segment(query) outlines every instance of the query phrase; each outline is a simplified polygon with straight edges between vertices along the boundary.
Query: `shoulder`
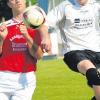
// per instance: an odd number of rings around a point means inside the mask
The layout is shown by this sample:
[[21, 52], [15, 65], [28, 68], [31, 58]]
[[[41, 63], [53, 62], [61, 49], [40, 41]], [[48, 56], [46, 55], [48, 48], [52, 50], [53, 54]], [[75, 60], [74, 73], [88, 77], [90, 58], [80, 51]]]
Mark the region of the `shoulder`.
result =
[[53, 8], [51, 11], [58, 12], [62, 12], [63, 13], [68, 6], [73, 6], [73, 3], [72, 3], [67, 0], [66, 0], [62, 2]]
[[8, 19], [5, 23], [7, 27], [12, 26], [17, 24], [11, 19], [9, 21]]
[[96, 6], [100, 6], [100, 3], [98, 1], [94, 0], [89, 0], [88, 4]]
[[66, 0], [62, 2], [57, 6], [63, 6], [64, 7], [70, 5], [74, 5], [74, 4], [73, 0], [67, 1], [69, 0]]
[[7, 25], [5, 26], [9, 26], [13, 24], [13, 21], [11, 20], [6, 20], [8, 21], [1, 22], [0, 25], [5, 24]]
[[100, 10], [100, 3], [94, 0], [91, 2], [88, 3], [93, 6], [94, 9]]

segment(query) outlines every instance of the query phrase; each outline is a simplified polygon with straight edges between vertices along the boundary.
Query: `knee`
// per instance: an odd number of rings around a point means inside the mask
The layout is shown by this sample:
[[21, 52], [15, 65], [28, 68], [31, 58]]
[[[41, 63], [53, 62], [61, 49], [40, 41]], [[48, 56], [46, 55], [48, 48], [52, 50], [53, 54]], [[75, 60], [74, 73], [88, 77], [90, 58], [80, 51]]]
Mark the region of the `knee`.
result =
[[91, 68], [87, 70], [86, 75], [88, 82], [89, 85], [91, 86], [96, 85], [100, 85], [100, 72], [95, 68]]

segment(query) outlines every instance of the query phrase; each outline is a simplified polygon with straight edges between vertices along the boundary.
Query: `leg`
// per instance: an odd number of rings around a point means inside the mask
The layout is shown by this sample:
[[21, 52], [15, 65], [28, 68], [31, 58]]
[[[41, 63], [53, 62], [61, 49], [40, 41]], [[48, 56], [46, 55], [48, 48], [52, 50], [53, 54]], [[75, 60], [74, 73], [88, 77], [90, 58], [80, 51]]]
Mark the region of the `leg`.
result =
[[100, 86], [94, 85], [93, 86], [94, 93], [96, 97], [96, 100], [100, 100]]
[[31, 100], [32, 98], [32, 96], [36, 87], [36, 77], [34, 72], [30, 72], [26, 73], [21, 73], [20, 76], [19, 75], [17, 82], [16, 80], [16, 84], [20, 85], [16, 87], [15, 86], [15, 90], [12, 95], [10, 99], [11, 100]]
[[[100, 100], [100, 80], [98, 76], [99, 72], [98, 74], [97, 68], [96, 68], [100, 62], [100, 53], [98, 53], [88, 50], [75, 50], [77, 51], [72, 51], [65, 54], [64, 57], [64, 61], [68, 66], [71, 70], [82, 73], [82, 74], [86, 75], [87, 78], [88, 76], [87, 80], [88, 78], [88, 83], [92, 83], [88, 85], [91, 85], [93, 87], [94, 93], [97, 99], [98, 100]], [[88, 70], [88, 75], [87, 73]], [[95, 65], [96, 65], [97, 65], [96, 67]]]
[[0, 100], [9, 100], [10, 97], [9, 94], [5, 93], [0, 93]]
[[88, 60], [84, 60], [80, 62], [77, 67], [79, 71], [80, 72], [85, 75], [86, 75], [87, 78], [89, 83], [91, 84], [89, 85], [92, 85], [95, 96], [97, 100], [100, 100], [100, 74], [95, 67], [93, 63], [90, 63], [92, 62]]
[[26, 87], [16, 91], [12, 96], [10, 100], [31, 100], [32, 98], [32, 96], [34, 92], [36, 86], [34, 85], [35, 86]]

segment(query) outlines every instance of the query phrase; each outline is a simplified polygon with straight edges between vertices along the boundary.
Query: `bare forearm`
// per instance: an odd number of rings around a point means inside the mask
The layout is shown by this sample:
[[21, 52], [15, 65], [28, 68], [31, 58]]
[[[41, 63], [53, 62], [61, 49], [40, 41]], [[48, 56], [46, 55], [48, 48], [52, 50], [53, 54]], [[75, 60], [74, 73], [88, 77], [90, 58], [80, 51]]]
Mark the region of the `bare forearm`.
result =
[[20, 29], [21, 32], [25, 38], [28, 45], [28, 48], [31, 55], [36, 58], [39, 59], [41, 58], [43, 54], [40, 46], [38, 46], [38, 45], [28, 33], [27, 29], [25, 25], [20, 25], [19, 29]]
[[2, 47], [0, 45], [0, 55], [2, 55]]
[[41, 36], [42, 38], [46, 37], [45, 38], [49, 37], [48, 31], [48, 27], [44, 25], [42, 25], [39, 29]]
[[36, 44], [34, 40], [33, 42], [33, 39], [28, 35], [27, 34], [26, 39], [28, 46], [29, 51], [32, 56], [38, 58], [36, 59], [40, 59], [43, 55], [43, 53], [41, 47]]
[[32, 46], [29, 47], [29, 51], [32, 56], [38, 59], [42, 58], [43, 54], [43, 52], [40, 46], [38, 46], [34, 41], [31, 45], [31, 43], [28, 44]]
[[0, 54], [1, 56], [2, 52], [3, 41], [0, 37]]
[[48, 52], [51, 51], [51, 41], [50, 36], [48, 32], [48, 27], [46, 25], [42, 25], [39, 29], [41, 36], [42, 40], [41, 44], [42, 48], [44, 51], [44, 52]]
[[[35, 52], [34, 49], [34, 44], [32, 49], [34, 50], [31, 51], [30, 52], [32, 56], [33, 54], [37, 59], [41, 59], [43, 56], [43, 52], [40, 46], [37, 46], [37, 50]], [[35, 53], [32, 52], [34, 51]], [[34, 54], [35, 54], [36, 55], [34, 55]]]

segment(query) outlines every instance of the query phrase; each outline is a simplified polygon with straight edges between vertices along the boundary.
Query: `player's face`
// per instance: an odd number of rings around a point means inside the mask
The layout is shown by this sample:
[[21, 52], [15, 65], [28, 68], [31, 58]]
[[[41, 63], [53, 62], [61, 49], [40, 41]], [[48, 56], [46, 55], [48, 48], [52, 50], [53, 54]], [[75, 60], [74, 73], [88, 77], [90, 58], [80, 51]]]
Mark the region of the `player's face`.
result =
[[88, 0], [77, 0], [77, 2], [81, 5], [85, 5], [86, 4]]
[[22, 12], [26, 7], [26, 0], [8, 0], [8, 5], [11, 9], [12, 7], [12, 10], [18, 12]]

